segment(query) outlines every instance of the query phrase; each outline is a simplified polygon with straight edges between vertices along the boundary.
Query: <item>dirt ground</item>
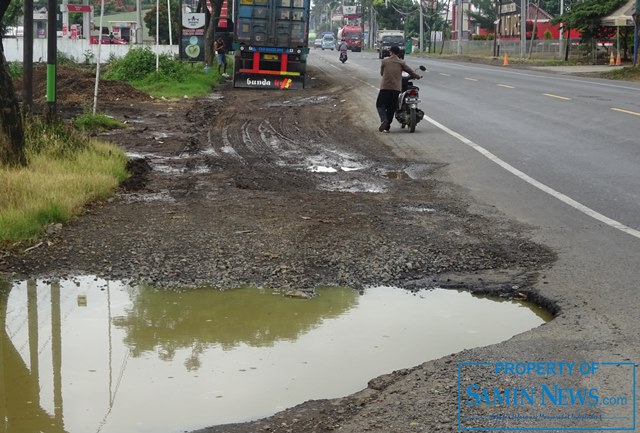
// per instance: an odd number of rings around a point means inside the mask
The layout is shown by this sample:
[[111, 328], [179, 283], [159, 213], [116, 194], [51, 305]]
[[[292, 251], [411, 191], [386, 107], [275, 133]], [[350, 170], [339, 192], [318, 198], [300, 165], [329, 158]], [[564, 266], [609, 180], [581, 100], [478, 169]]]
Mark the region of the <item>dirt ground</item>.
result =
[[[39, 277], [91, 274], [113, 279], [127, 279], [163, 286], [232, 288], [244, 285], [281, 288], [311, 294], [317, 286], [346, 286], [362, 290], [371, 285], [391, 285], [407, 288], [448, 287], [529, 299], [554, 309], [531, 288], [531, 281], [555, 259], [554, 252], [528, 239], [528, 229], [495, 215], [471, 214], [469, 199], [453, 186], [434, 179], [440, 165], [395, 158], [377, 138], [378, 132], [359, 128], [356, 107], [350, 107], [339, 83], [328, 82], [312, 68], [306, 90], [295, 91], [234, 90], [227, 81], [206, 98], [171, 101], [152, 99], [122, 83], [102, 82], [98, 109], [127, 123], [127, 128], [99, 134], [101, 139], [120, 144], [129, 155], [132, 176], [111, 200], [93, 204], [64, 227], [50, 227], [47, 234], [28, 250], [22, 246], [0, 260], [0, 271], [12, 275]], [[310, 402], [255, 423], [209, 428], [207, 432], [237, 432], [422, 431], [455, 430], [455, 384], [442, 378], [452, 359], [443, 359], [371, 380], [369, 387], [356, 395], [340, 399]], [[93, 75], [63, 68], [59, 72], [58, 107], [64, 119], [81, 112], [93, 98]]]

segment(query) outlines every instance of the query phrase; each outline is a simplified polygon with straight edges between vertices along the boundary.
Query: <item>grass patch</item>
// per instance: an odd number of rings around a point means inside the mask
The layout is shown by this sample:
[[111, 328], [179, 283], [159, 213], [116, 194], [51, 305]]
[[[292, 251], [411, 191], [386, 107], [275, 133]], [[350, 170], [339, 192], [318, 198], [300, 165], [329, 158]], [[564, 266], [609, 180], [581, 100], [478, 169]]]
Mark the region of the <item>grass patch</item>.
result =
[[204, 71], [203, 65], [183, 62], [165, 54], [158, 56], [158, 70], [156, 70], [156, 56], [149, 48], [140, 48], [131, 50], [123, 58], [113, 61], [104, 75], [105, 79], [114, 79], [128, 82], [136, 88], [155, 97], [175, 98], [204, 96], [211, 92], [212, 88], [223, 79], [213, 67], [208, 73]]
[[612, 71], [604, 72], [602, 75], [603, 78], [631, 81], [640, 81], [640, 66], [631, 66], [618, 69], [613, 69]]
[[128, 174], [125, 169], [126, 157], [121, 149], [113, 145], [86, 138], [62, 124], [50, 126], [31, 119], [25, 122], [26, 152], [29, 163], [26, 167], [14, 168], [0, 167], [0, 241], [19, 241], [35, 239], [47, 224], [67, 221], [73, 216], [79, 213], [87, 203], [110, 196], [121, 181], [127, 178]]
[[126, 127], [123, 123], [105, 114], [96, 113], [95, 115], [91, 113], [85, 113], [74, 119], [73, 124], [75, 128], [84, 131], [102, 131]]
[[212, 69], [207, 73], [204, 71], [202, 66], [193, 66], [186, 64], [184, 67], [184, 73], [181, 80], [173, 80], [153, 74], [142, 80], [136, 81], [131, 83], [134, 87], [155, 97], [177, 98], [205, 96], [211, 92], [212, 88], [221, 81], [220, 75]]

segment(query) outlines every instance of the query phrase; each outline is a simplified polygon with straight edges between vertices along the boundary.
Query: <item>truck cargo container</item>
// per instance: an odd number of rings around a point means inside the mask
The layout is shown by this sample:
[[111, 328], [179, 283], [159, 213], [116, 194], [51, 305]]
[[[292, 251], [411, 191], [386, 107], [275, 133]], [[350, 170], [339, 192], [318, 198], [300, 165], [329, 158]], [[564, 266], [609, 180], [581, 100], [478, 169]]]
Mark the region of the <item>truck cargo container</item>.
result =
[[310, 0], [234, 0], [234, 13], [236, 18], [233, 47], [235, 51], [233, 81], [234, 87], [296, 89], [304, 88], [307, 58], [309, 51], [308, 43]]

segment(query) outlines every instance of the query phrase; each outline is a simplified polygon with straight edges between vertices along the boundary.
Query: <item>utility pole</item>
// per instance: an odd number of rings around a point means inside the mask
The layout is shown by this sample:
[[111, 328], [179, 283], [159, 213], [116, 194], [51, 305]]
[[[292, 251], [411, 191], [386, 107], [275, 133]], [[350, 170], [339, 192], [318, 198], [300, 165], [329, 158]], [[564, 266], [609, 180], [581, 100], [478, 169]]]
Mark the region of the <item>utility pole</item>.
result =
[[424, 52], [424, 22], [423, 9], [422, 0], [419, 0], [419, 24], [420, 28], [419, 35], [419, 46], [420, 52]]
[[[561, 20], [559, 28], [559, 59], [561, 59], [563, 55], [563, 34], [564, 24]], [[561, 16], [564, 12], [564, 0], [560, 0], [560, 14]]]
[[461, 45], [463, 32], [462, 31], [462, 25], [463, 15], [462, 8], [463, 0], [458, 0], [456, 13], [457, 37], [457, 55], [462, 55], [462, 49]]
[[135, 32], [135, 40], [136, 44], [143, 44], [143, 26], [142, 7], [141, 0], [136, 0], [136, 12], [137, 26]]
[[526, 21], [527, 13], [526, 6], [527, 0], [521, 0], [521, 24], [520, 22], [521, 41], [520, 54], [521, 58], [524, 58], [526, 53]]

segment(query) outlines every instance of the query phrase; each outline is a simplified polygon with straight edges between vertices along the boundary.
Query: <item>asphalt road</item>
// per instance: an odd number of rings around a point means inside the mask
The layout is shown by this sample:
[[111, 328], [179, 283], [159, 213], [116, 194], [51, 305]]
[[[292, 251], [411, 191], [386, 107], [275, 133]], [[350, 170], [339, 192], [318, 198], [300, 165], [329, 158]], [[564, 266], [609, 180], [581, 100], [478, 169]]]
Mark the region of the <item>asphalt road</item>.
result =
[[[475, 198], [477, 212], [501, 214], [532, 226], [535, 240], [554, 248], [559, 260], [538, 279], [536, 287], [542, 295], [556, 302], [562, 313], [550, 324], [518, 336], [497, 348], [488, 348], [485, 355], [554, 362], [565, 359], [586, 359], [595, 362], [638, 362], [640, 349], [639, 277], [640, 251], [640, 84], [585, 78], [528, 70], [407, 57], [412, 66], [424, 64], [428, 70], [420, 81], [422, 106], [427, 114], [413, 135], [393, 124], [390, 134], [380, 135], [399, 157], [447, 164], [440, 174], [442, 180], [457, 184]], [[310, 56], [310, 63], [354, 83], [354, 91], [349, 97], [359, 99], [366, 117], [363, 123], [375, 129], [379, 123], [374, 105], [378, 81], [378, 60], [375, 53], [351, 53], [347, 64], [339, 65], [336, 53], [314, 53]], [[621, 387], [630, 386], [621, 376], [610, 380]], [[604, 413], [615, 413], [615, 409], [605, 408]]]

